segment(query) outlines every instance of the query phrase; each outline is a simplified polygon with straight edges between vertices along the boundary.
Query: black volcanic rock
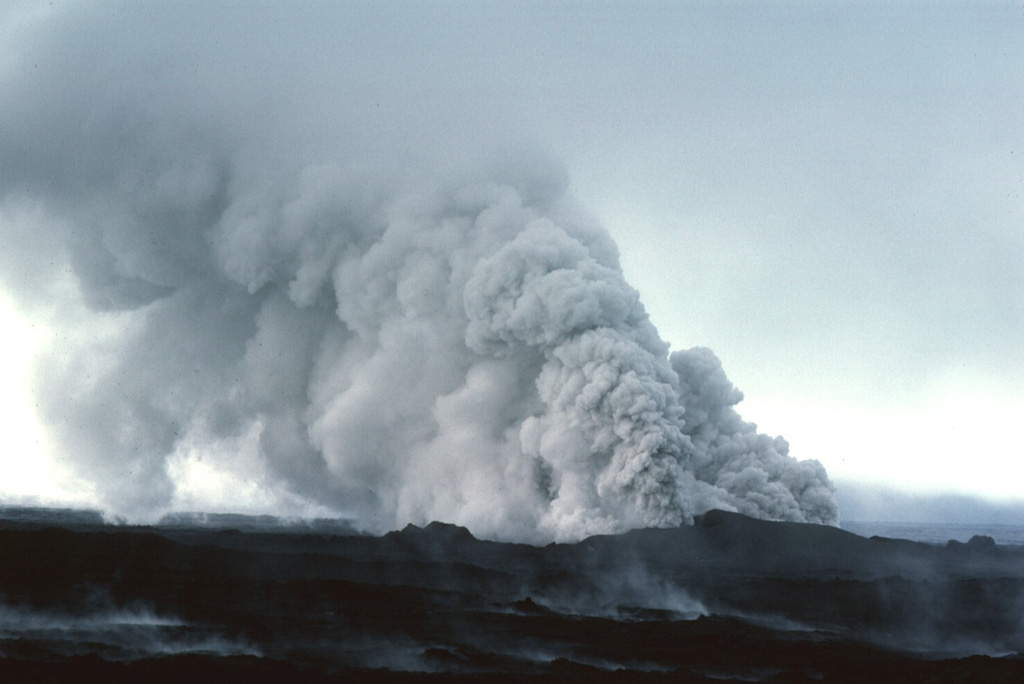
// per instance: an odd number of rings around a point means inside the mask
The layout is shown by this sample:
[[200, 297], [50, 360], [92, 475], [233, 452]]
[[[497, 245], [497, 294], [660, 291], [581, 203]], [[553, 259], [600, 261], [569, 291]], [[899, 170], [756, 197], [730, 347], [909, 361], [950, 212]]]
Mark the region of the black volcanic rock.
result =
[[387, 533], [382, 538], [384, 545], [399, 556], [422, 559], [441, 560], [450, 562], [476, 558], [482, 545], [491, 544], [477, 539], [466, 528], [446, 523], [432, 522], [422, 528], [413, 524], [409, 524], [401, 530]]
[[536, 603], [531, 597], [528, 596], [520, 601], [513, 602], [512, 606], [515, 610], [521, 613], [531, 615], [547, 615], [553, 612], [549, 609], [544, 607]]
[[984, 551], [988, 551], [995, 550], [997, 547], [995, 541], [991, 536], [983, 535], [975, 535], [967, 542], [967, 546], [973, 550]]
[[580, 682], [653, 668], [680, 674], [674, 680], [705, 681], [704, 672], [718, 677], [755, 678], [774, 672], [776, 681], [797, 681], [837, 673], [854, 680], [944, 681], [943, 672], [955, 670], [976, 681], [1024, 681], [1020, 660], [919, 660], [916, 651], [956, 655], [1024, 652], [1021, 611], [1024, 606], [1024, 550], [996, 547], [983, 539], [948, 548], [891, 539], [867, 539], [831, 527], [755, 520], [732, 512], [710, 511], [691, 527], [640, 530], [543, 547], [478, 540], [465, 528], [437, 522], [376, 537], [269, 531], [254, 527], [229, 534], [205, 527], [144, 528], [93, 526], [42, 527], [20, 519], [15, 526], [0, 525], [0, 615], [8, 615], [0, 633], [0, 671], [23, 673], [45, 661], [54, 677], [73, 669], [68, 658], [91, 654], [88, 669], [137, 674], [136, 659], [164, 669], [187, 660], [159, 660], [160, 653], [206, 653], [197, 660], [214, 673], [212, 650], [253, 671], [295, 672], [300, 679], [355, 673], [398, 676], [394, 669], [426, 670], [467, 677], [579, 677]]
[[964, 543], [957, 540], [949, 540], [945, 546], [948, 551], [960, 554], [970, 554], [991, 555], [998, 554], [1000, 550], [995, 541], [991, 536], [983, 535], [975, 535], [970, 538], [968, 542]]
[[478, 541], [467, 528], [451, 524], [434, 521], [422, 528], [410, 523], [400, 531], [387, 533], [384, 538], [408, 540], [450, 546]]
[[765, 521], [726, 511], [713, 510], [699, 517], [695, 525], [676, 528], [633, 530], [622, 535], [589, 538], [578, 545], [612, 558], [632, 558], [655, 564], [676, 574], [689, 570], [719, 569], [751, 575], [782, 574], [797, 576], [812, 574], [828, 574], [832, 576], [874, 578], [912, 571], [916, 565], [928, 565], [936, 550], [928, 545], [901, 540], [894, 544], [880, 539], [867, 539], [835, 527], [798, 523]]

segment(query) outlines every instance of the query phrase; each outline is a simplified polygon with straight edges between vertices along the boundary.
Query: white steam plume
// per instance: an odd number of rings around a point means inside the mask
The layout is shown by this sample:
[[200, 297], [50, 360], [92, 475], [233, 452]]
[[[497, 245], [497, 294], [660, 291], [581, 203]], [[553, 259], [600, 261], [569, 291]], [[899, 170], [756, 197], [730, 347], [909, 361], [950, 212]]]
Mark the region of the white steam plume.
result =
[[677, 525], [714, 506], [763, 517], [836, 523], [832, 486], [819, 463], [789, 458], [785, 441], [757, 434], [732, 408], [740, 398], [710, 351], [697, 349], [671, 355], [623, 275], [610, 236], [571, 201], [562, 167], [521, 154], [456, 173], [445, 163], [426, 173], [388, 153], [374, 159], [337, 148], [332, 162], [287, 145], [290, 134], [267, 144], [264, 127], [245, 135], [217, 123], [224, 114], [184, 116], [169, 96], [104, 97], [84, 87], [33, 99], [34, 80], [7, 75], [0, 132], [2, 218], [8, 247], [0, 274], [27, 306], [43, 307], [47, 296], [65, 297], [62, 275], [68, 267], [89, 314], [76, 314], [77, 330], [61, 337], [38, 378], [39, 405], [60, 453], [113, 511], [129, 517], [150, 517], [173, 506], [183, 484], [175, 475], [184, 459], [206, 459], [244, 483], [252, 479], [283, 497], [322, 504], [376, 531], [436, 519], [466, 525], [480, 535], [502, 539], [565, 540], [641, 526]]

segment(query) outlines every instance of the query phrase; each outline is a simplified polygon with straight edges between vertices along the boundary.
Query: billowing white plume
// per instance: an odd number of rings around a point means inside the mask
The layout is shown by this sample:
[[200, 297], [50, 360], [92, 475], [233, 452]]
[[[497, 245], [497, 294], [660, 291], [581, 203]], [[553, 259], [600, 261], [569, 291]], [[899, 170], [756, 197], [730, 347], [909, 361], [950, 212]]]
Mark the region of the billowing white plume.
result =
[[[698, 349], [669, 355], [633, 289], [624, 281], [608, 234], [583, 217], [557, 186], [535, 196], [500, 175], [447, 184], [427, 182], [398, 196], [389, 188], [375, 188], [335, 166], [312, 168], [265, 186], [200, 157], [159, 160], [164, 167], [122, 191], [116, 183], [95, 190], [93, 198], [109, 215], [61, 217], [66, 248], [86, 302], [96, 310], [117, 311], [125, 329], [101, 341], [84, 338], [61, 350], [65, 363], [48, 367], [42, 389], [47, 416], [63, 437], [60, 446], [113, 510], [132, 516], [169, 507], [176, 493], [169, 463], [183, 451], [251, 449], [244, 462], [260, 461], [274, 485], [358, 518], [373, 529], [439, 519], [467, 525], [481, 534], [501, 538], [568, 539], [632, 527], [678, 525], [713, 505], [773, 518], [835, 522], [830, 484], [820, 464], [788, 458], [784, 441], [760, 435], [731, 408], [740, 398], [710, 351]], [[535, 182], [550, 182], [559, 175], [542, 168]]]
[[35, 99], [36, 78], [8, 76], [0, 139], [0, 199], [8, 250], [0, 262], [6, 285], [31, 307], [67, 296], [65, 272], [71, 274], [87, 313], [58, 303], [63, 331], [38, 376], [39, 405], [58, 452], [113, 512], [130, 517], [150, 517], [187, 500], [195, 469], [231, 474], [237, 490], [271, 492], [278, 500], [314, 502], [376, 531], [435, 519], [466, 525], [478, 534], [500, 539], [563, 540], [635, 527], [679, 525], [713, 506], [764, 517], [836, 523], [831, 485], [820, 463], [791, 459], [785, 441], [760, 435], [732, 409], [740, 397], [709, 350], [670, 353], [620, 269], [616, 247], [606, 232], [571, 201], [562, 167], [529, 155], [505, 155], [492, 164], [403, 164], [399, 153], [375, 158], [337, 146], [334, 161], [290, 147], [288, 135], [267, 143], [264, 128], [233, 132], [214, 105], [187, 117], [171, 96], [148, 95], [142, 79], [107, 97], [85, 72], [61, 89]]

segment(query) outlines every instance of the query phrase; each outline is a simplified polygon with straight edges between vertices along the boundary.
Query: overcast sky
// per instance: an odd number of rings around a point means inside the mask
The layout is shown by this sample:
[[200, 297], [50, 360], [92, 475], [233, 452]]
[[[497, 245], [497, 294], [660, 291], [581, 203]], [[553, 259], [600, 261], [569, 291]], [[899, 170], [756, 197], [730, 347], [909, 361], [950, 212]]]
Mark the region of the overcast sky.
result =
[[[90, 136], [89, 123], [123, 115], [129, 132], [141, 120], [172, 121], [224, 133], [224, 147], [259, 144], [307, 159], [371, 158], [393, 169], [454, 164], [492, 150], [524, 149], [564, 164], [573, 195], [616, 239], [626, 280], [638, 289], [654, 324], [673, 349], [710, 346], [746, 398], [738, 411], [766, 432], [787, 437], [794, 457], [820, 459], [835, 480], [881, 482], [912, 490], [958, 491], [1011, 499], [1024, 495], [1024, 447], [1016, 432], [1024, 406], [1024, 11], [1019, 2], [879, 3], [557, 3], [218, 3], [14, 3], [0, 10], [0, 122], [5, 150], [19, 149], [11, 140], [32, 140], [23, 157], [4, 160], [0, 231], [17, 235], [0, 259], [6, 410], [0, 491], [49, 494], [61, 462], [32, 425], [27, 362], [32, 350], [59, 338], [80, 314], [53, 302], [74, 298], [74, 286], [40, 265], [46, 241], [29, 239], [35, 209], [17, 192], [71, 146], [108, 152], [111, 165], [125, 164], [117, 137]], [[81, 181], [69, 167], [52, 202], [71, 201]], [[86, 123], [77, 129], [66, 125], [73, 115]]]

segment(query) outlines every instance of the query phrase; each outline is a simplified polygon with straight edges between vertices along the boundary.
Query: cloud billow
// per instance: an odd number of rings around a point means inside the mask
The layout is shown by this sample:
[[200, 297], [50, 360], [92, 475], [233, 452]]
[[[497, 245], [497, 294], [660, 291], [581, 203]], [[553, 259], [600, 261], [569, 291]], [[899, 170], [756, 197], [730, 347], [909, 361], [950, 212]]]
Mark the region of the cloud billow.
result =
[[[44, 98], [7, 109], [0, 130], [0, 154], [16, 162], [0, 170], [0, 187], [11, 249], [2, 264], [6, 286], [27, 305], [59, 309], [58, 324], [87, 332], [62, 336], [38, 372], [37, 396], [57, 452], [115, 514], [144, 520], [164, 512], [183, 497], [182, 461], [207, 461], [236, 480], [350, 516], [371, 531], [439, 519], [464, 525], [486, 537], [535, 541], [568, 540], [636, 527], [680, 525], [714, 506], [762, 517], [836, 524], [831, 482], [818, 462], [793, 460], [784, 440], [759, 434], [733, 408], [740, 398], [710, 350], [696, 349], [671, 354], [624, 276], [611, 237], [573, 201], [564, 169], [538, 155], [507, 153], [487, 163], [403, 165], [395, 155], [337, 154], [326, 160], [241, 132], [121, 98], [82, 108], [82, 93], [72, 89], [58, 105]], [[46, 302], [37, 285], [69, 276], [81, 302]]]

